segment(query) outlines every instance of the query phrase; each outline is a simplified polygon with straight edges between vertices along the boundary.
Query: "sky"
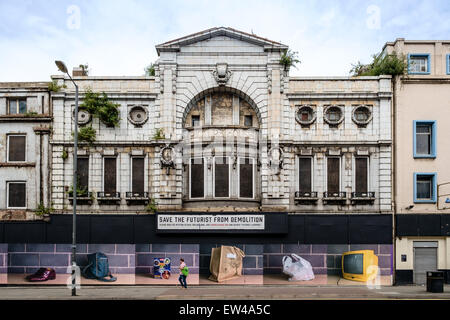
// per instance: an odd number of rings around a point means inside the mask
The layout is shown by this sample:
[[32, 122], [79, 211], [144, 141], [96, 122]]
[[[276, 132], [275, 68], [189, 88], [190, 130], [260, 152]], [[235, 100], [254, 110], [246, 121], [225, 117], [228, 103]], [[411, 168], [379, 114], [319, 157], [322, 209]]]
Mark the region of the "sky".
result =
[[228, 0], [224, 1], [194, 0], [175, 1], [103, 0], [0, 0], [0, 81], [48, 81], [51, 74], [59, 74], [53, 61], [62, 59], [70, 69], [81, 64], [88, 64], [91, 76], [138, 76], [144, 74], [144, 68], [158, 58], [154, 45], [213, 27], [230, 27], [283, 43], [298, 53], [301, 63], [290, 72], [290, 76], [347, 76], [352, 65], [358, 61], [369, 63], [372, 55], [381, 51], [384, 44], [399, 38], [414, 40], [450, 40], [450, 0], [428, 0], [424, 1], [342, 0], [293, 1], [287, 0]]

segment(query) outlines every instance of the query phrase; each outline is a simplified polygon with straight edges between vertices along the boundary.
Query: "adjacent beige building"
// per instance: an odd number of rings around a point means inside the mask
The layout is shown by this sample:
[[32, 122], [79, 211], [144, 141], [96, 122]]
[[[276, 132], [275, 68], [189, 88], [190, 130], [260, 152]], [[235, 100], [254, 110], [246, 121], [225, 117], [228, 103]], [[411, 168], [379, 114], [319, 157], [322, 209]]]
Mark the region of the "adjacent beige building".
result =
[[408, 74], [396, 79], [394, 86], [393, 115], [394, 137], [394, 149], [393, 160], [395, 212], [397, 216], [396, 261], [396, 268], [399, 272], [399, 279], [406, 277], [416, 283], [425, 283], [425, 271], [450, 269], [450, 240], [448, 227], [450, 214], [450, 140], [450, 60], [450, 41], [412, 41], [398, 39], [394, 42], [388, 42], [383, 49], [385, 53], [397, 52], [406, 56], [408, 63]]

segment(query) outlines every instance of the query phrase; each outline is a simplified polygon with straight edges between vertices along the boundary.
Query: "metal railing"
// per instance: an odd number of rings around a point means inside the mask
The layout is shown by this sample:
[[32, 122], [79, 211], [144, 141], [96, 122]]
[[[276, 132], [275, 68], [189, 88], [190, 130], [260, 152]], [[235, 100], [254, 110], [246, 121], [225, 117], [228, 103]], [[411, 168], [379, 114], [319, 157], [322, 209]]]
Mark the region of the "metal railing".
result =
[[308, 192], [302, 191], [298, 191], [296, 192], [295, 193], [295, 198], [316, 198], [318, 197], [318, 193], [317, 192], [313, 192], [309, 191]]
[[351, 198], [375, 198], [375, 192], [352, 192], [351, 194]]
[[[92, 198], [92, 192], [88, 192], [86, 191], [84, 192], [77, 192], [77, 199], [84, 198]], [[69, 191], [68, 194], [69, 199], [73, 199], [73, 191]]]
[[143, 198], [148, 199], [149, 197], [149, 193], [147, 192], [126, 192], [126, 198], [129, 199], [138, 199]]
[[100, 200], [100, 198], [105, 199], [111, 198], [112, 199], [120, 198], [120, 192], [97, 192], [97, 196]]
[[323, 193], [323, 197], [326, 198], [331, 198], [342, 199], [346, 198], [347, 194], [346, 192], [329, 192], [327, 191]]

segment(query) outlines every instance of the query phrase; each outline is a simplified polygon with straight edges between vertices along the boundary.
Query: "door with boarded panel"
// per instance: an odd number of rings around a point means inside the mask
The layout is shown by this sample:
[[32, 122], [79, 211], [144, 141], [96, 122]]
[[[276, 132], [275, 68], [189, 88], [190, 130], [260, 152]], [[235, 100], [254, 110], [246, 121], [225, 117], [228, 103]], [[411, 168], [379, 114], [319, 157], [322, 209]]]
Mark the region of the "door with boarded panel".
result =
[[215, 175], [214, 179], [215, 183], [214, 193], [215, 197], [229, 197], [229, 162], [227, 157], [215, 157]]
[[366, 158], [356, 158], [355, 161], [355, 191], [363, 193], [368, 192], [368, 159]]
[[239, 178], [240, 182], [239, 187], [239, 196], [243, 198], [253, 198], [253, 159], [245, 158], [240, 158], [239, 169]]
[[104, 192], [108, 193], [112, 193], [116, 192], [116, 183], [117, 179], [116, 174], [116, 158], [104, 158]]
[[132, 192], [135, 193], [140, 193], [144, 192], [144, 179], [145, 175], [144, 170], [144, 158], [140, 157], [135, 157], [133, 158], [132, 159]]
[[202, 158], [194, 158], [196, 159], [191, 159], [190, 180], [190, 186], [191, 198], [203, 198], [204, 196], [204, 159]]
[[82, 190], [87, 192], [88, 191], [89, 183], [88, 184], [89, 178], [89, 158], [85, 157], [79, 157], [81, 158], [77, 158], [77, 175], [78, 179], [77, 184], [78, 184], [77, 189]]
[[8, 155], [8, 161], [25, 161], [26, 159], [26, 136], [22, 135], [23, 136], [9, 136], [8, 146], [9, 150]]
[[338, 158], [328, 158], [327, 161], [327, 191], [330, 192], [339, 192], [340, 190], [340, 159]]
[[311, 166], [312, 159], [310, 158], [299, 158], [299, 192], [311, 192], [312, 187]]

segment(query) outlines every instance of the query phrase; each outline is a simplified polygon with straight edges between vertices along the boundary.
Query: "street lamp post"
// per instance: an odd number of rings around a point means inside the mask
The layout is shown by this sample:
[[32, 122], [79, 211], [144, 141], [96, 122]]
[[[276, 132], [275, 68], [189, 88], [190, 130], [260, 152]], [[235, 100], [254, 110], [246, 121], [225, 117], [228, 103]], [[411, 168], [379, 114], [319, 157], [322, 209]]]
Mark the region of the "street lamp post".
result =
[[68, 72], [67, 68], [63, 62], [56, 60], [55, 63], [60, 71], [68, 75], [69, 79], [71, 80], [75, 87], [75, 103], [74, 126], [74, 142], [73, 165], [73, 214], [72, 237], [72, 255], [71, 259], [72, 267], [72, 296], [76, 296], [76, 216], [77, 194], [77, 162], [78, 140], [78, 87]]

